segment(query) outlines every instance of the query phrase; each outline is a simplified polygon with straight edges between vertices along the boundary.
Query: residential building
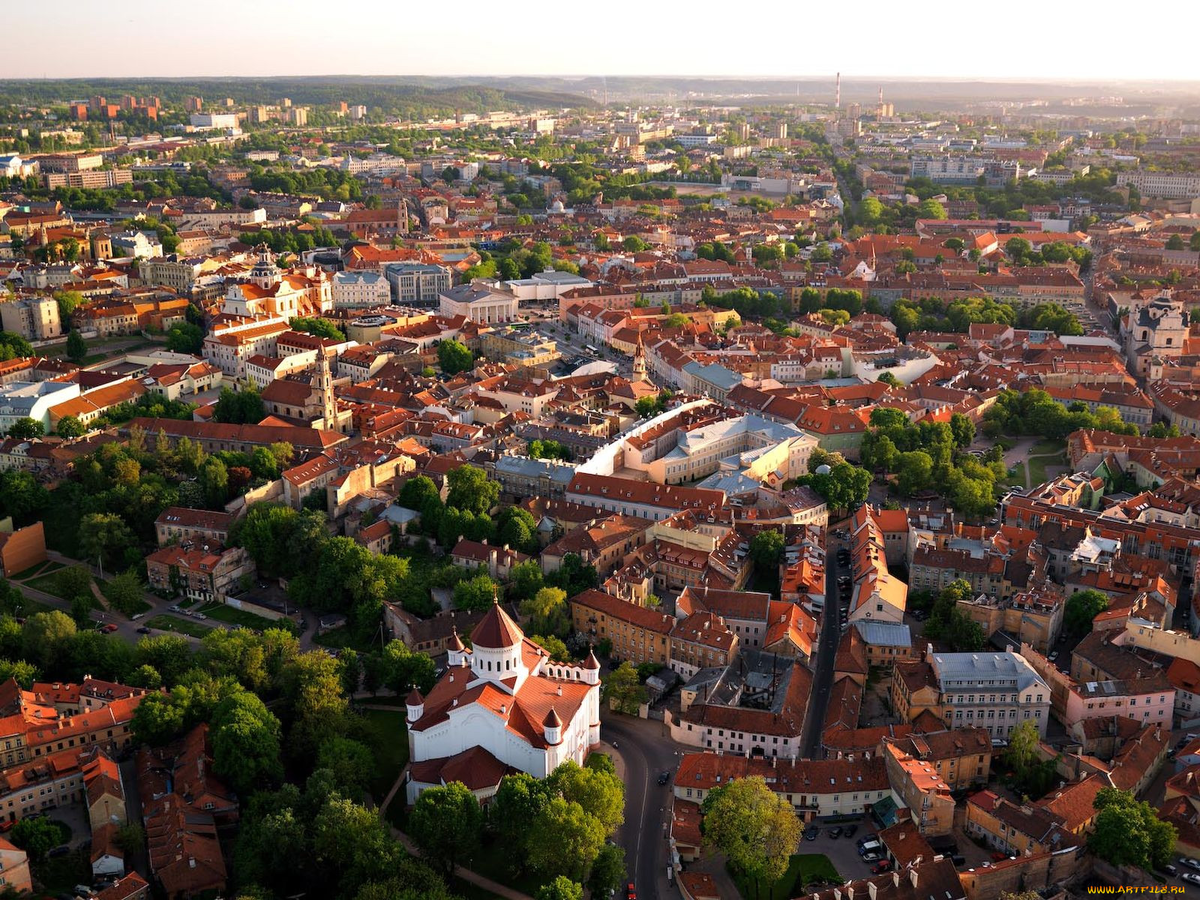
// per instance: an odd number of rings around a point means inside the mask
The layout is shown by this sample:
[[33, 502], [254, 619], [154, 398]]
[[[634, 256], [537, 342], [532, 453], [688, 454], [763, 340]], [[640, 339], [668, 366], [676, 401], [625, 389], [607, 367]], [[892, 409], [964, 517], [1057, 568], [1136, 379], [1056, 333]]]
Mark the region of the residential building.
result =
[[569, 600], [573, 629], [585, 635], [596, 645], [606, 640], [612, 644], [612, 657], [638, 664], [652, 662], [667, 666], [670, 660], [670, 648], [669, 637], [674, 624], [672, 617], [641, 605], [629, 602], [597, 590], [587, 590]]

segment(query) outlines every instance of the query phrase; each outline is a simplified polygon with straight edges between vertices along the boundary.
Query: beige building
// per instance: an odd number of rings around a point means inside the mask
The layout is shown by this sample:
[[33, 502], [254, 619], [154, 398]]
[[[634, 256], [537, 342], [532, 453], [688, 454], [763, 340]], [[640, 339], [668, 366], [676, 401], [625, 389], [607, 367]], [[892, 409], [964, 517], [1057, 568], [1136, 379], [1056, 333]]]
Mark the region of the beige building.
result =
[[11, 298], [4, 302], [0, 302], [0, 328], [5, 331], [17, 334], [29, 341], [40, 341], [60, 337], [62, 333], [58, 303], [53, 297]]

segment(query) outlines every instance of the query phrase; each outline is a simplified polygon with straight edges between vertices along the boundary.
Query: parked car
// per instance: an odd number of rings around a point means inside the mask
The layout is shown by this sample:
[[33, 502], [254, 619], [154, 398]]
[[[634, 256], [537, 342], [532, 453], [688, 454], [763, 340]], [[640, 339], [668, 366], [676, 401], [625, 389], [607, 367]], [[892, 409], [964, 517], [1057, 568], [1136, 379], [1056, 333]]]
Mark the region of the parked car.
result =
[[1059, 651], [1055, 650], [1050, 653], [1048, 657], [1050, 661], [1054, 661], [1058, 659], [1059, 655]]
[[862, 861], [868, 864], [873, 864], [879, 862], [882, 858], [879, 853], [873, 851], [862, 855]]
[[819, 833], [819, 829], [814, 825], [810, 825], [804, 832], [804, 839], [808, 841], [815, 841]]
[[951, 856], [952, 864], [957, 868], [964, 866], [966, 863], [965, 857], [959, 854], [955, 854]]
[[1162, 866], [1160, 871], [1167, 875], [1174, 877], [1178, 875], [1178, 870], [1174, 865], [1167, 864]]
[[1179, 860], [1180, 864], [1194, 870], [1200, 871], [1200, 861], [1192, 858], [1181, 857]]
[[1190, 872], [1184, 872], [1179, 877], [1186, 882], [1198, 885], [1200, 885], [1200, 876]]
[[118, 626], [116, 624], [110, 623], [102, 626], [99, 631], [106, 634], [112, 634], [118, 630]]
[[151, 634], [151, 629], [146, 626], [140, 626], [137, 630], [138, 633], [143, 634]]
[[833, 839], [835, 839], [841, 836], [843, 829], [839, 826], [835, 826], [828, 831], [828, 836]]
[[858, 829], [858, 824], [851, 824], [846, 826], [842, 835], [847, 838], [850, 838], [854, 836]]
[[667, 785], [670, 780], [670, 771], [663, 771], [658, 778], [658, 785]]
[[875, 874], [881, 874], [890, 871], [892, 864], [891, 860], [887, 859], [882, 859], [873, 866], [872, 871]]
[[67, 845], [61, 845], [51, 849], [46, 855], [50, 857], [60, 857], [66, 855], [70, 852], [70, 847]]

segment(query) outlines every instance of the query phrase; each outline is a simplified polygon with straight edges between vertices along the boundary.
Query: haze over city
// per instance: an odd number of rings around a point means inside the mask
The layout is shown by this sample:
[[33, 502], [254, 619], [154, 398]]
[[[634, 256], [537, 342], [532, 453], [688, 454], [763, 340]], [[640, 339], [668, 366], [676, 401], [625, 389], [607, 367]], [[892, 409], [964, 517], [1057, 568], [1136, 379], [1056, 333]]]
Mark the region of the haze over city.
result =
[[[1185, 52], [1138, 52], [1136, 68], [1126, 65], [1130, 35], [1107, 16], [1087, 14], [1068, 4], [1043, 4], [1029, 15], [1006, 11], [949, 14], [945, 3], [921, 0], [900, 5], [882, 0], [862, 0], [849, 8], [815, 8], [795, 3], [759, 4], [750, 9], [714, 4], [645, 4], [625, 9], [533, 0], [512, 16], [477, 0], [454, 4], [453, 16], [440, 5], [364, 0], [344, 8], [319, 0], [219, 0], [206, 4], [202, 16], [192, 7], [131, 0], [80, 26], [65, 27], [30, 4], [14, 4], [5, 16], [10, 39], [0, 57], [0, 78], [180, 77], [308, 75], [506, 76], [513, 75], [679, 75], [742, 77], [795, 77], [854, 71], [870, 77], [905, 77], [1081, 80], [1134, 77], [1143, 81], [1200, 79], [1193, 55]], [[1190, 4], [1176, 1], [1155, 6], [1164, 17], [1188, 19]]]
[[133, 0], [107, 6], [8, 4], [0, 51], [0, 900], [1082, 900], [1121, 889], [1177, 894], [1200, 886], [1200, 81], [1185, 53], [1193, 8], [974, 7], [941, 3], [624, 5], [214, 2], [193, 7]]

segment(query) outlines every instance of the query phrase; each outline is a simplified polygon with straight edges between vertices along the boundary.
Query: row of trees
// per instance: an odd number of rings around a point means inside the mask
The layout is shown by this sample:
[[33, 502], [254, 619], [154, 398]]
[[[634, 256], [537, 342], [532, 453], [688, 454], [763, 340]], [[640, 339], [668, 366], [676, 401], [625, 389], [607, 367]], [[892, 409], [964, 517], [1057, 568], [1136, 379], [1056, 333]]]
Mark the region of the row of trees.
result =
[[1011, 304], [987, 298], [972, 297], [956, 299], [948, 303], [938, 298], [926, 298], [919, 300], [898, 300], [891, 308], [890, 317], [901, 340], [914, 331], [934, 331], [966, 334], [972, 324], [999, 324], [1052, 332], [1059, 335], [1080, 335], [1084, 332], [1076, 316], [1057, 303], [1042, 303], [1027, 307], [1015, 307]]
[[1022, 392], [1008, 389], [1001, 392], [996, 402], [984, 415], [982, 428], [985, 435], [992, 437], [1008, 435], [1037, 435], [1060, 441], [1078, 429], [1098, 429], [1119, 434], [1136, 435], [1140, 431], [1134, 423], [1126, 423], [1114, 407], [1098, 406], [1093, 413], [1082, 403], [1077, 402], [1067, 406], [1058, 402], [1044, 390], [1035, 389]]

